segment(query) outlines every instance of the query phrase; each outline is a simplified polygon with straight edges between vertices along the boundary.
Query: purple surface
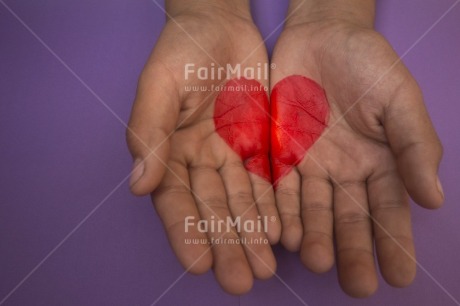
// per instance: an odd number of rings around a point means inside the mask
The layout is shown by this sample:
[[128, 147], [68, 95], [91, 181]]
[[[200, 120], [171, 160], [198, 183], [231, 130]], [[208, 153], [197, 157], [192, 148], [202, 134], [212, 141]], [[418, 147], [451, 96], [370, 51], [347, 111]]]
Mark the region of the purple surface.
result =
[[[6, 301], [3, 305], [151, 305], [183, 272], [169, 247], [158, 218], [154, 213], [148, 198], [136, 198], [130, 195], [125, 179], [131, 169], [131, 160], [125, 146], [123, 125], [0, 3], [0, 301], [28, 275], [33, 272]], [[250, 293], [241, 297], [229, 296], [220, 290], [211, 273], [199, 277], [187, 275], [162, 296], [157, 305], [301, 305], [294, 292], [309, 305], [456, 305], [439, 285], [460, 301], [460, 247], [459, 240], [460, 190], [457, 179], [460, 168], [460, 103], [460, 5], [458, 5], [403, 58], [423, 89], [429, 111], [445, 147], [445, 154], [440, 173], [446, 196], [445, 206], [440, 211], [428, 211], [412, 206], [416, 249], [421, 268], [413, 285], [405, 289], [393, 289], [381, 281], [378, 293], [366, 300], [355, 300], [342, 293], [338, 285], [335, 270], [321, 276], [314, 275], [302, 267], [296, 254], [290, 254], [277, 246], [278, 275], [292, 292], [276, 278], [264, 282], [258, 281]], [[151, 1], [114, 0], [46, 1], [4, 1], [125, 123], [128, 118], [138, 75], [166, 19], [160, 9]], [[399, 54], [404, 54], [452, 4], [454, 0], [385, 0], [378, 3], [377, 28], [389, 39]], [[253, 2], [254, 17], [266, 37], [282, 21], [286, 6], [285, 1], [259, 0]], [[58, 245], [91, 211], [90, 217], [62, 244]], [[272, 47], [280, 29], [266, 43]], [[46, 257], [57, 246], [54, 253]]]

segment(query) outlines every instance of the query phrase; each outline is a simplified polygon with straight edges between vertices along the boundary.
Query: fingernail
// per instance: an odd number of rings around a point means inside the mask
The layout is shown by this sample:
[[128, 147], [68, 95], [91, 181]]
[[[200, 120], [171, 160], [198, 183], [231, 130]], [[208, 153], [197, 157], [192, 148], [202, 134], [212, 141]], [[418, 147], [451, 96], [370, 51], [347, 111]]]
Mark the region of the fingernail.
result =
[[438, 190], [444, 199], [444, 194], [443, 190], [439, 177], [437, 177], [437, 181], [436, 182]]
[[144, 164], [143, 160], [139, 159], [136, 159], [134, 163], [132, 173], [131, 172], [130, 184], [129, 182], [130, 187], [134, 186], [139, 180], [142, 176], [144, 172]]

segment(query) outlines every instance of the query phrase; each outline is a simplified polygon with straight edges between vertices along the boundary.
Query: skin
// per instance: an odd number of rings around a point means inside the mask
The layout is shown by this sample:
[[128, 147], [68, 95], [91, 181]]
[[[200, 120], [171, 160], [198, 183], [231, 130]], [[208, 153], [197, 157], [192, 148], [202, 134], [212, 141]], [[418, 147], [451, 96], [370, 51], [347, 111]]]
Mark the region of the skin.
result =
[[[268, 224], [268, 233], [261, 232], [249, 233], [243, 231], [239, 236], [251, 239], [267, 238], [271, 244], [279, 240], [281, 227], [270, 182], [246, 170], [241, 159], [216, 132], [213, 119], [214, 105], [218, 92], [185, 92], [185, 86], [190, 85], [216, 86], [225, 84], [225, 80], [199, 80], [196, 73], [185, 79], [184, 68], [187, 63], [194, 63], [196, 68], [230, 64], [234, 66], [239, 63], [244, 67], [255, 67], [259, 63], [267, 63], [267, 55], [261, 38], [251, 19], [248, 2], [244, 0], [230, 1], [165, 1], [169, 19], [141, 75], [127, 133], [127, 142], [134, 159], [134, 167], [130, 184], [132, 192], [137, 195], [145, 195], [151, 193], [154, 206], [164, 225], [171, 245], [181, 264], [190, 272], [196, 274], [206, 273], [212, 266], [217, 280], [224, 290], [233, 294], [243, 294], [251, 289], [254, 278], [265, 279], [273, 275], [277, 265], [269, 244], [250, 245], [220, 244], [214, 246], [183, 243], [186, 238], [206, 238], [206, 234], [198, 231], [197, 227], [192, 227], [186, 233], [184, 218], [191, 216], [196, 220], [226, 220], [227, 216], [242, 216], [242, 221], [249, 219], [256, 221], [258, 216], [276, 217], [276, 221]], [[207, 233], [209, 238], [236, 239], [238, 235], [233, 227], [229, 233]], [[268, 88], [268, 80], [256, 80]]]
[[308, 269], [317, 273], [327, 272], [337, 260], [339, 282], [345, 292], [354, 297], [365, 297], [374, 293], [378, 286], [376, 267], [374, 260], [374, 242], [379, 266], [384, 279], [392, 286], [401, 287], [409, 285], [415, 277], [416, 266], [412, 236], [408, 195], [421, 206], [430, 209], [441, 207], [443, 195], [437, 174], [438, 167], [442, 154], [442, 147], [425, 109], [421, 92], [416, 82], [386, 40], [373, 30], [374, 2], [367, 0], [292, 0], [289, 11], [290, 16], [274, 50], [272, 61], [277, 67], [271, 74], [271, 87], [289, 75], [303, 75], [312, 79], [325, 89], [330, 109], [328, 126], [298, 165], [278, 182], [276, 200], [282, 223], [281, 243], [290, 251], [300, 251], [301, 260]]
[[[327, 271], [333, 265], [336, 252], [340, 283], [345, 292], [356, 297], [368, 296], [376, 290], [377, 283], [372, 244], [375, 240], [380, 269], [387, 282], [395, 286], [405, 286], [411, 282], [415, 275], [408, 195], [425, 208], [438, 208], [444, 199], [436, 175], [442, 149], [424, 107], [420, 89], [406, 68], [400, 62], [348, 112], [348, 110], [396, 61], [397, 55], [383, 38], [372, 30], [374, 3], [367, 0], [307, 0], [303, 2], [292, 0], [289, 18], [275, 50], [273, 60], [277, 67], [271, 74], [270, 87], [289, 75], [302, 75], [313, 79], [326, 90], [330, 108], [328, 127], [295, 168], [279, 182], [276, 199], [283, 227], [281, 241], [288, 250], [300, 250], [302, 262], [311, 270], [318, 273]], [[167, 12], [176, 20], [169, 19], [141, 76], [127, 134], [128, 145], [135, 161], [130, 187], [133, 193], [139, 195], [152, 194], [154, 205], [164, 225], [171, 244], [179, 260], [190, 273], [200, 274], [213, 267], [218, 282], [228, 293], [241, 294], [251, 289], [253, 277], [266, 278], [272, 275], [276, 265], [270, 246], [258, 246], [250, 249], [237, 245], [186, 245], [184, 238], [207, 236], [193, 228], [185, 234], [184, 219], [188, 216], [206, 220], [236, 216], [246, 211], [245, 218], [255, 219], [257, 215], [278, 216], [270, 184], [246, 171], [240, 158], [216, 132], [213, 122], [214, 101], [218, 93], [184, 92], [185, 85], [218, 85], [219, 81], [200, 81], [195, 78], [184, 80], [184, 65], [194, 63], [196, 67], [209, 66], [213, 58], [221, 65], [243, 63], [247, 67], [268, 61], [260, 36], [251, 20], [247, 1], [200, 1], [168, 0]], [[277, 243], [281, 232], [280, 223], [269, 223], [268, 240]], [[266, 79], [257, 81], [268, 86]], [[223, 237], [235, 237], [234, 232]], [[337, 247], [333, 249], [333, 236]]]

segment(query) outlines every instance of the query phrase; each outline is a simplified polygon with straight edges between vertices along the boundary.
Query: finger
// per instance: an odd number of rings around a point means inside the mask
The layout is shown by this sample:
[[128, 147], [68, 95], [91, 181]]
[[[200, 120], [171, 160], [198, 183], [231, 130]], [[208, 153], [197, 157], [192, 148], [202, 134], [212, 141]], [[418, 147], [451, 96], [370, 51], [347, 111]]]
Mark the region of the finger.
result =
[[334, 219], [337, 254], [339, 281], [342, 288], [346, 293], [354, 297], [365, 297], [374, 293], [378, 286], [374, 260], [371, 222], [368, 213], [367, 195], [364, 182], [349, 182], [340, 184], [334, 184]]
[[281, 220], [282, 227], [281, 242], [287, 250], [294, 252], [299, 251], [303, 233], [302, 222], [300, 218], [300, 177], [296, 170], [293, 169], [277, 183], [277, 186], [275, 190], [275, 194], [276, 202]]
[[398, 287], [403, 287], [409, 285], [414, 279], [416, 272], [415, 254], [412, 235], [409, 204], [407, 194], [402, 181], [396, 171], [383, 171], [371, 177], [368, 179], [368, 189], [370, 209], [374, 221], [373, 225], [376, 248], [380, 269], [385, 280], [391, 285]]
[[276, 206], [275, 199], [275, 195], [273, 189], [272, 184], [259, 176], [253, 173], [249, 173], [249, 177], [251, 182], [253, 195], [260, 215], [262, 219], [267, 221], [267, 231], [266, 235], [271, 245], [278, 243], [281, 235], [281, 221]]
[[144, 73], [139, 82], [136, 97], [131, 114], [131, 116], [127, 130], [127, 143], [134, 160], [134, 165], [131, 177], [130, 184], [131, 191], [137, 195], [144, 195], [153, 191], [161, 180], [164, 174], [169, 155], [169, 143], [168, 138], [176, 125], [180, 108], [180, 103], [174, 81], [169, 77], [167, 73], [157, 68]]
[[390, 145], [396, 157], [398, 168], [407, 189], [414, 201], [426, 208], [438, 208], [442, 203], [444, 198], [441, 185], [437, 175], [438, 168], [442, 155], [442, 147], [431, 122], [423, 102], [423, 98], [419, 88], [412, 78], [409, 84], [405, 84], [401, 87], [398, 93], [385, 112], [384, 119], [384, 125]]
[[239, 219], [239, 235], [246, 243], [242, 244], [255, 277], [262, 279], [266, 279], [272, 276], [276, 268], [276, 262], [270, 245], [264, 231], [269, 222], [260, 218], [255, 202], [253, 198], [250, 180], [246, 170], [240, 160], [233, 162], [228, 162], [221, 167], [219, 171], [222, 177], [227, 194], [228, 204], [234, 221]]
[[180, 263], [190, 272], [196, 274], [200, 274], [210, 270], [212, 263], [212, 255], [209, 249], [209, 245], [205, 243], [207, 240], [206, 234], [199, 231], [197, 227], [192, 225], [199, 221], [200, 217], [194, 200], [190, 192], [187, 169], [182, 165], [176, 162], [170, 161], [169, 166], [162, 181], [156, 190], [152, 194], [152, 199], [154, 206], [164, 225], [170, 243]]
[[334, 263], [333, 236], [333, 220], [332, 201], [333, 190], [329, 181], [323, 178], [302, 176], [301, 203], [301, 213], [303, 224], [303, 236], [300, 255], [303, 263], [307, 268], [316, 273], [324, 273], [331, 269]]
[[[226, 225], [230, 217], [230, 212], [228, 208], [225, 190], [221, 177], [215, 169], [208, 167], [194, 167], [190, 169], [190, 178], [192, 187], [201, 217], [206, 220], [208, 237], [214, 244], [212, 249], [214, 262], [214, 270], [217, 280], [224, 290], [232, 294], [243, 294], [251, 289], [253, 281], [253, 276], [242, 246], [234, 243], [239, 238], [234, 227], [227, 228]], [[225, 222], [219, 227], [219, 222]]]

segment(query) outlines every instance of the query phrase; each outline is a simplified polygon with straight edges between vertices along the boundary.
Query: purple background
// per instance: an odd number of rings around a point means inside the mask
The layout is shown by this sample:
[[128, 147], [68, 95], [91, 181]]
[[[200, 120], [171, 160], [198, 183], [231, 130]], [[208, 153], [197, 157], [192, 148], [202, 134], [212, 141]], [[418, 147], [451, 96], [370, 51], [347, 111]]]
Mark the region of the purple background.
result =
[[[90, 217], [59, 246], [9, 298], [3, 305], [151, 305], [183, 272], [170, 249], [159, 220], [152, 208], [149, 198], [134, 198], [129, 192], [126, 180], [131, 168], [131, 160], [125, 144], [123, 125], [0, 3], [0, 301], [33, 269], [91, 212]], [[125, 122], [128, 118], [138, 75], [160, 32], [165, 19], [161, 10], [150, 0], [89, 0], [67, 1], [6, 0], [7, 5]], [[403, 59], [423, 88], [428, 108], [446, 150], [440, 172], [446, 195], [445, 207], [437, 211], [428, 211], [413, 205], [414, 232], [419, 264], [459, 301], [460, 297], [460, 246], [459, 241], [460, 189], [457, 181], [460, 162], [460, 103], [460, 5], [458, 5]], [[346, 296], [339, 288], [335, 270], [319, 277], [302, 268], [297, 255], [276, 247], [279, 276], [309, 305], [456, 305], [420, 267], [414, 284], [406, 289], [393, 289], [382, 281], [377, 293], [367, 300], [355, 300]], [[160, 299], [158, 305], [213, 305], [300, 305], [299, 300], [277, 279], [256, 282], [252, 292], [242, 297], [229, 296], [221, 291], [211, 274], [201, 276], [185, 275]], [[453, 4], [455, 0], [385, 0], [378, 3], [377, 28], [389, 39], [399, 54], [403, 53]], [[254, 17], [265, 37], [283, 20], [287, 1], [259, 0], [253, 3]], [[279, 31], [266, 42], [269, 48], [273, 46]]]

